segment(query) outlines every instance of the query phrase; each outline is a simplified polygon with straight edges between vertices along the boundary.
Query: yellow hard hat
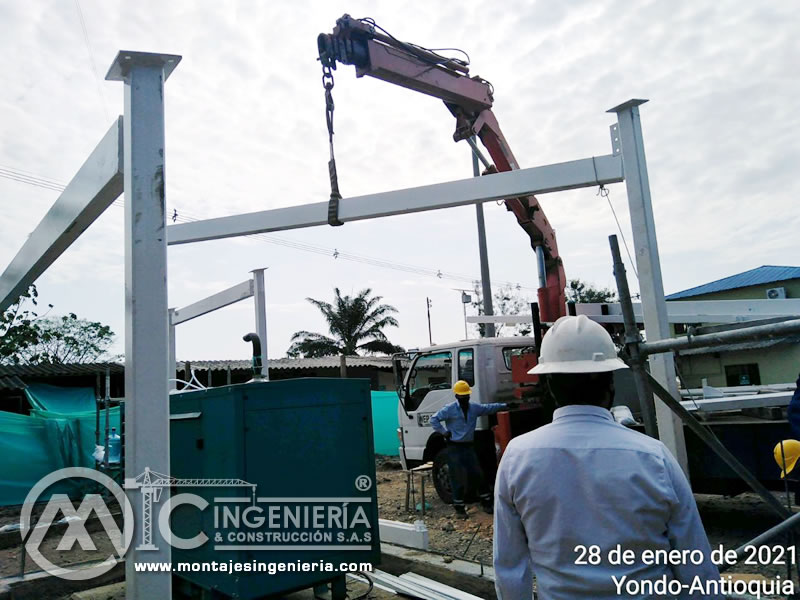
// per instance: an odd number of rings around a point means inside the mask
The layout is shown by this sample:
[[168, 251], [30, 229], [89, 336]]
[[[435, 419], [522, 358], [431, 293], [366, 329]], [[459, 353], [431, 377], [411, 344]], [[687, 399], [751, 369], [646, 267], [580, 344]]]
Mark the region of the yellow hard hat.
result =
[[453, 392], [457, 395], [471, 395], [471, 390], [470, 386], [467, 382], [463, 380], [458, 380], [453, 387]]
[[[781, 478], [785, 478], [786, 474], [791, 473], [800, 457], [800, 441], [792, 439], [786, 439], [776, 445], [773, 452], [775, 461], [781, 469]], [[781, 447], [783, 445], [783, 451]], [[785, 456], [785, 465], [784, 463]]]

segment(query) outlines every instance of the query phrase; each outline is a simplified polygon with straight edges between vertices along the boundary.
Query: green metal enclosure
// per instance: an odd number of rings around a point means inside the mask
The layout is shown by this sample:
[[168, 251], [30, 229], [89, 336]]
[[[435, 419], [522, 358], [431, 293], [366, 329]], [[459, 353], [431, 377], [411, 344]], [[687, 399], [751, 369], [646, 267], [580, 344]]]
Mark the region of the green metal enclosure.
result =
[[[172, 512], [172, 532], [180, 538], [190, 539], [202, 532], [209, 539], [197, 549], [173, 548], [173, 570], [181, 568], [180, 563], [246, 563], [256, 571], [258, 563], [317, 563], [316, 571], [252, 572], [232, 573], [204, 571], [177, 572], [176, 589], [187, 583], [235, 598], [252, 599], [266, 597], [334, 581], [334, 590], [343, 593], [344, 574], [321, 570], [327, 564], [379, 562], [378, 515], [369, 380], [307, 378], [235, 385], [173, 395], [171, 399], [171, 475], [180, 480], [172, 492], [174, 502], [177, 494], [194, 493], [209, 503], [205, 509], [180, 503]], [[243, 480], [237, 483], [219, 481], [228, 479]]]

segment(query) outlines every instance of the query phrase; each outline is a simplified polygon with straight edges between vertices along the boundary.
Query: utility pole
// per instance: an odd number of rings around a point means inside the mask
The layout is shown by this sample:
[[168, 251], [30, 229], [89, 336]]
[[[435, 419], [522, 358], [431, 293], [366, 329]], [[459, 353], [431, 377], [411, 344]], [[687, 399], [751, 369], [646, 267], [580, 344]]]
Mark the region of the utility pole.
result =
[[429, 345], [433, 345], [432, 339], [431, 320], [430, 313], [431, 301], [429, 297], [426, 297], [427, 318], [429, 334]]
[[457, 288], [452, 289], [461, 293], [461, 300], [463, 309], [465, 340], [469, 339], [467, 323], [466, 305], [472, 301], [471, 295], [467, 292], [472, 290], [468, 290]]
[[[478, 231], [478, 239], [484, 315], [489, 316], [493, 316], [493, 311], [492, 296], [488, 260], [488, 255], [483, 207], [482, 203], [476, 203], [476, 211]], [[480, 177], [480, 172], [478, 150], [475, 139], [472, 137], [470, 145], [472, 149], [473, 176]], [[486, 323], [484, 329], [486, 337], [495, 337], [496, 333], [494, 323]]]
[[462, 303], [464, 320], [465, 340], [469, 339], [467, 326], [466, 315], [466, 306], [471, 300], [470, 296], [464, 292], [462, 292]]

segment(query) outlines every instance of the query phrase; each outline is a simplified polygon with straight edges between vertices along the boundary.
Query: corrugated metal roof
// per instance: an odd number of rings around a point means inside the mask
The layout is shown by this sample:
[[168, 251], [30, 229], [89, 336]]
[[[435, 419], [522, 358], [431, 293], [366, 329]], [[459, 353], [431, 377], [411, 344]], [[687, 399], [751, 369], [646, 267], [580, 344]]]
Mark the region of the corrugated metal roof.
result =
[[97, 373], [104, 373], [107, 367], [111, 370], [111, 373], [117, 373], [124, 372], [124, 365], [111, 362], [112, 363], [56, 364], [22, 365], [0, 365], [0, 376], [41, 377], [69, 376], [82, 375], [93, 375]]
[[[312, 369], [339, 369], [341, 359], [337, 356], [315, 358], [300, 358], [296, 359], [290, 358], [272, 359], [268, 360], [268, 369], [273, 370]], [[228, 370], [250, 370], [252, 366], [251, 360], [210, 360], [206, 361], [188, 361], [193, 369], [202, 370]], [[392, 369], [391, 357], [365, 357], [347, 356], [347, 367], [370, 367], [388, 370]], [[182, 369], [186, 361], [180, 361], [176, 364], [178, 369]]]
[[774, 283], [794, 279], [800, 279], [800, 267], [764, 265], [760, 267], [678, 292], [666, 296], [666, 300], [673, 300], [746, 287]]
[[16, 376], [8, 376], [4, 377], [0, 377], [0, 390], [13, 390], [26, 389], [27, 385], [20, 379]]

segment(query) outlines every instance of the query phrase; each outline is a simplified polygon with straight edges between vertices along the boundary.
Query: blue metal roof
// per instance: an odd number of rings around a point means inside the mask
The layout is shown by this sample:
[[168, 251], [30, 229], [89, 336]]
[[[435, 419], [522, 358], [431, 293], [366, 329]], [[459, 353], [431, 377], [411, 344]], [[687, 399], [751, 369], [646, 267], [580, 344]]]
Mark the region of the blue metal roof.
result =
[[666, 296], [666, 300], [673, 300], [746, 287], [774, 283], [794, 279], [800, 279], [800, 267], [766, 265], [751, 270], [678, 292]]

